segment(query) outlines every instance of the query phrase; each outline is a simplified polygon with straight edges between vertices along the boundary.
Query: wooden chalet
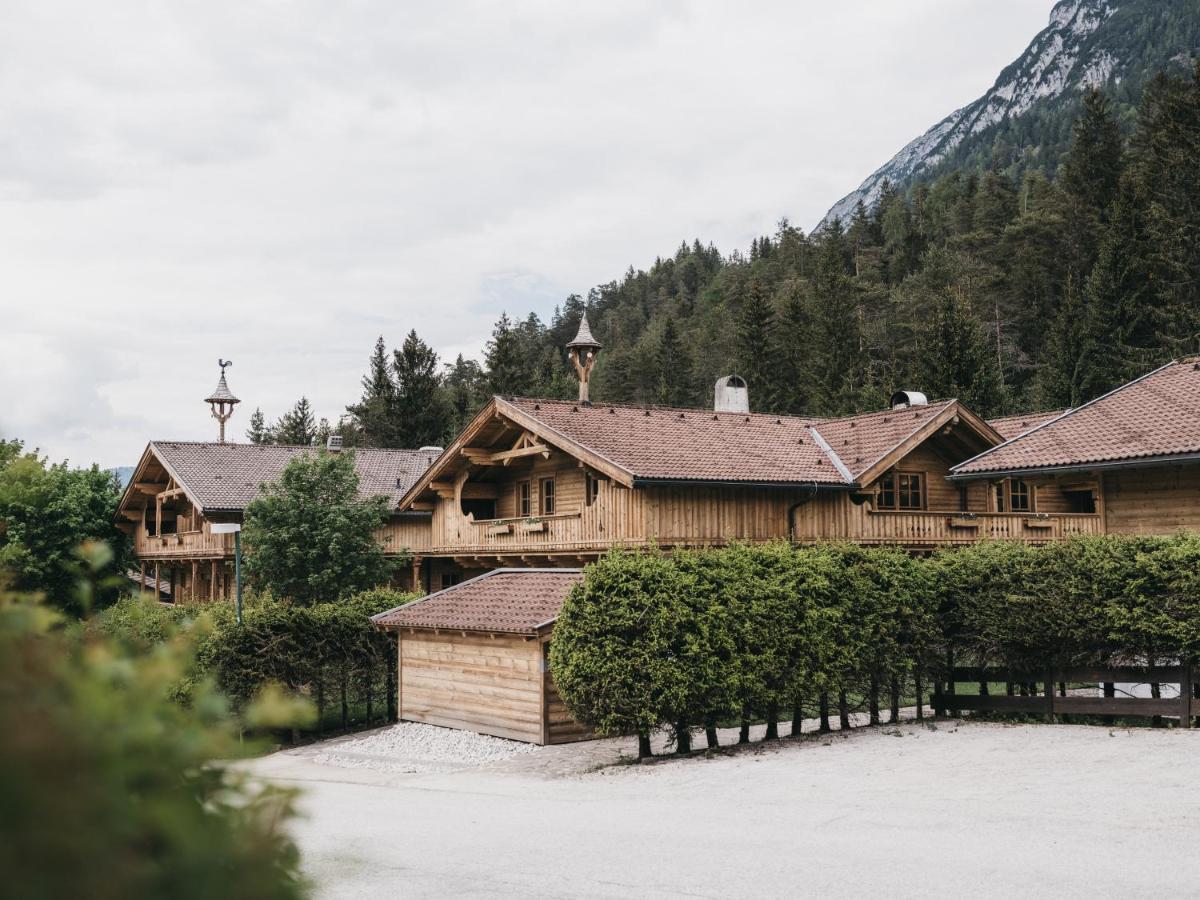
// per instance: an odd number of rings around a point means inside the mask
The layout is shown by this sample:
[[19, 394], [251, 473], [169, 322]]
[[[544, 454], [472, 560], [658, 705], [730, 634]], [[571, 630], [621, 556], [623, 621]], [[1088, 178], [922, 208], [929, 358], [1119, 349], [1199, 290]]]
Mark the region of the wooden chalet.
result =
[[1074, 481], [1050, 481], [1029, 489], [1017, 480], [1000, 489], [984, 480], [951, 480], [951, 469], [1058, 415], [1010, 417], [989, 424], [956, 399], [929, 403], [918, 393], [898, 392], [889, 410], [837, 419], [750, 414], [746, 384], [734, 376], [717, 382], [713, 410], [655, 408], [587, 402], [586, 376], [599, 349], [584, 321], [570, 349], [582, 379], [579, 401], [493, 398], [400, 500], [400, 510], [431, 514], [429, 546], [416, 561], [425, 589], [435, 590], [496, 567], [578, 566], [613, 547], [709, 547], [736, 541], [845, 541], [901, 545], [917, 552], [989, 538], [1041, 542], [1104, 530], [1098, 496]]
[[1043, 421], [995, 447], [952, 468], [949, 481], [972, 491], [986, 490], [997, 504], [1028, 496], [1038, 509], [1056, 512], [1064, 499], [1072, 512], [1081, 511], [1097, 516], [1102, 533], [1162, 535], [1184, 530], [1200, 530], [1200, 357], [1169, 363], [1093, 401]]
[[[230, 598], [234, 590], [234, 534], [212, 533], [213, 523], [241, 522], [246, 506], [260, 494], [260, 485], [278, 480], [286, 463], [300, 454], [316, 452], [313, 447], [219, 442], [151, 441], [146, 447], [120, 501], [117, 514], [118, 525], [132, 534], [139, 569], [133, 579], [165, 600], [206, 600]], [[362, 496], [381, 495], [389, 497], [393, 515], [377, 536], [387, 552], [397, 555], [423, 551], [428, 545], [431, 515], [396, 508], [400, 498], [437, 456], [441, 448], [432, 447], [419, 450], [356, 449], [355, 460]], [[238, 402], [227, 387], [223, 370], [218, 387], [208, 399], [221, 426], [221, 438], [233, 404]], [[413, 587], [407, 569], [400, 580], [402, 586]], [[340, 452], [340, 441], [331, 441], [329, 452]]]

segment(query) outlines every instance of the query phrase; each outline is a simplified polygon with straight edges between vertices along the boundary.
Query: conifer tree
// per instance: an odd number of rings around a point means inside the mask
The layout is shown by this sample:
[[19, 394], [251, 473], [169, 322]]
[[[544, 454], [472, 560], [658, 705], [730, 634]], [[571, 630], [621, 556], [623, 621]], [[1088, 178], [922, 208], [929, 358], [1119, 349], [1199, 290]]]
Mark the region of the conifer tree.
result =
[[271, 429], [273, 443], [309, 446], [313, 444], [317, 433], [317, 424], [310, 403], [306, 397], [301, 397], [292, 408], [279, 419]]
[[521, 349], [521, 337], [514, 328], [511, 319], [503, 312], [493, 331], [492, 338], [487, 344], [485, 357], [488, 381], [492, 393], [504, 396], [521, 394], [527, 381]]
[[381, 335], [377, 340], [370, 358], [368, 372], [362, 379], [363, 394], [359, 402], [347, 408], [347, 412], [353, 417], [360, 442], [366, 446], [381, 447], [394, 447], [401, 446], [402, 423], [396, 406], [396, 388], [384, 339]]
[[415, 330], [410, 330], [399, 350], [394, 351], [393, 366], [396, 387], [395, 406], [400, 446], [412, 448], [440, 444], [445, 435], [447, 412], [441, 390], [437, 353], [419, 338]]
[[265, 419], [261, 408], [256, 408], [250, 417], [248, 429], [246, 435], [249, 441], [254, 444], [263, 444], [271, 442], [271, 436], [265, 424]]
[[737, 371], [748, 382], [752, 407], [756, 411], [774, 410], [777, 381], [779, 374], [774, 358], [775, 338], [775, 315], [770, 301], [759, 278], [753, 278], [746, 287], [737, 319], [736, 332]]
[[813, 282], [811, 373], [815, 415], [836, 415], [857, 411], [866, 384], [867, 366], [857, 289], [848, 273], [846, 240], [839, 223], [835, 223], [823, 234]]
[[682, 343], [673, 317], [668, 316], [664, 324], [655, 349], [654, 358], [654, 401], [663, 405], [680, 407], [688, 405], [692, 398], [691, 373], [691, 360]]

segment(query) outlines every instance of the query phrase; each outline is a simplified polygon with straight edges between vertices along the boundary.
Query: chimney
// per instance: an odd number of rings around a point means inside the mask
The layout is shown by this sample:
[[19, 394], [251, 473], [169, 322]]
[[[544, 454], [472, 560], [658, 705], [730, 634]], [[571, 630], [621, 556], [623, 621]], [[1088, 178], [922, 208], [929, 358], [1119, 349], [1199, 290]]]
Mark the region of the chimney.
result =
[[343, 447], [343, 437], [340, 435], [330, 435], [327, 439], [326, 450], [330, 453], [338, 453], [342, 451]]
[[899, 390], [894, 393], [891, 398], [890, 405], [893, 410], [898, 410], [916, 406], [924, 406], [928, 405], [928, 400], [925, 394], [920, 392], [915, 391]]
[[720, 378], [716, 382], [714, 392], [714, 412], [742, 413], [749, 413], [748, 387], [745, 380], [736, 374]]

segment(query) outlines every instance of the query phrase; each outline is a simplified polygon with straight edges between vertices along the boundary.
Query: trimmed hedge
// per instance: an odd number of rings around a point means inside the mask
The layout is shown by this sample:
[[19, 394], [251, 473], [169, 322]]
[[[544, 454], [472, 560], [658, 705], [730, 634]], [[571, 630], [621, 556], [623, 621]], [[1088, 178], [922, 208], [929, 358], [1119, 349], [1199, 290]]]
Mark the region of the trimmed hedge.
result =
[[781, 711], [791, 710], [795, 732], [807, 704], [815, 700], [824, 725], [835, 707], [844, 724], [852, 709], [865, 707], [873, 723], [881, 720], [881, 699], [889, 698], [894, 721], [902, 696], [921, 695], [923, 675], [939, 672], [950, 662], [1038, 669], [1126, 661], [1200, 658], [1200, 535], [1186, 534], [1171, 538], [1090, 537], [1037, 547], [996, 542], [940, 552], [922, 560], [895, 549], [834, 544], [805, 547], [777, 544], [660, 555], [615, 550], [599, 560], [571, 593], [556, 624], [550, 659], [556, 684], [572, 714], [602, 734], [636, 733], [646, 754], [653, 729], [668, 728], [681, 752], [689, 749], [692, 729], [704, 727], [713, 746], [718, 723], [742, 722], [741, 740], [748, 740], [750, 722], [767, 720], [767, 739], [775, 737]]
[[140, 648], [148, 648], [170, 636], [172, 625], [204, 617], [209, 627], [197, 650], [195, 668], [176, 685], [175, 694], [185, 701], [198, 676], [210, 675], [237, 710], [245, 708], [267, 685], [278, 685], [291, 694], [307, 698], [317, 707], [316, 733], [332, 726], [341, 729], [396, 719], [396, 646], [394, 636], [372, 626], [369, 616], [416, 599], [416, 595], [378, 588], [335, 602], [302, 607], [266, 598], [253, 598], [244, 606], [243, 625], [237, 626], [233, 602], [221, 602], [170, 606], [135, 598], [125, 599], [97, 618], [97, 626], [113, 637]]

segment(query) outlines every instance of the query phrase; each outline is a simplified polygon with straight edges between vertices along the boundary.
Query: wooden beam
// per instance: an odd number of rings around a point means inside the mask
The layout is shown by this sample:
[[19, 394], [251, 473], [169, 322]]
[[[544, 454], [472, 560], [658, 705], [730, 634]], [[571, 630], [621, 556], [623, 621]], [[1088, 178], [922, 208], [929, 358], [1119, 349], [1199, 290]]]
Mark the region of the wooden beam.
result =
[[153, 482], [133, 482], [132, 489], [136, 492], [149, 495], [156, 495], [161, 489], [161, 485]]
[[462, 448], [461, 454], [475, 464], [482, 466], [506, 465], [514, 459], [532, 456], [541, 455], [548, 460], [551, 453], [551, 448], [543, 443], [535, 443], [503, 451], [493, 451], [482, 448]]

